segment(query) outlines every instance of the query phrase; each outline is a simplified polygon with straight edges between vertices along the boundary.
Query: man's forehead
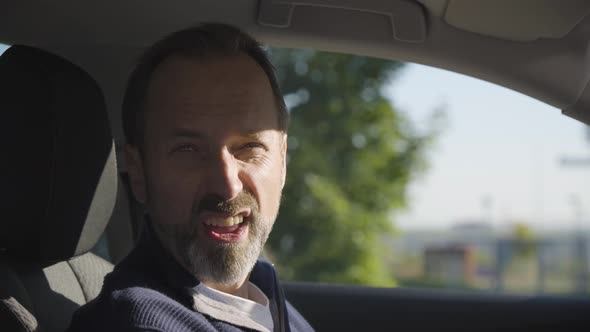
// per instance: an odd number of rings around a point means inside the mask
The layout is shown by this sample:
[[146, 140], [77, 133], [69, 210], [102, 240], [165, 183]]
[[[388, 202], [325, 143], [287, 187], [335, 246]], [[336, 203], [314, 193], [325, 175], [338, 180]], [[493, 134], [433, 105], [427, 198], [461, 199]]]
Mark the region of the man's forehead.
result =
[[185, 56], [171, 56], [156, 68], [149, 86], [145, 105], [148, 112], [158, 112], [158, 118], [164, 116], [174, 122], [213, 120], [219, 118], [244, 122], [251, 127], [258, 122], [264, 127], [268, 127], [270, 123], [263, 123], [272, 120], [273, 125], [278, 122], [277, 107], [268, 78], [264, 72], [252, 58], [242, 54], [234, 56], [223, 56], [218, 59], [196, 59]]
[[194, 93], [179, 91], [169, 98], [154, 99], [155, 106], [163, 106], [178, 112], [182, 116], [189, 117], [208, 117], [243, 116], [247, 117], [252, 116], [260, 116], [256, 113], [264, 112], [266, 107], [270, 107], [271, 111], [275, 112], [273, 100], [266, 102], [252, 94], [232, 92], [228, 91], [222, 94], [217, 94], [212, 92]]
[[180, 128], [185, 127], [200, 127], [204, 125], [243, 128], [243, 130], [250, 132], [256, 132], [263, 129], [278, 128], [278, 116], [275, 103], [264, 103], [259, 100], [248, 98], [240, 98], [232, 97], [216, 99], [214, 98], [199, 99], [199, 98], [190, 97], [182, 99], [172, 100], [167, 102], [155, 103], [153, 109], [150, 113], [155, 114], [161, 125], [168, 124], [172, 126]]
[[195, 95], [202, 99], [216, 100], [218, 96], [230, 96], [238, 98], [247, 98], [253, 95], [272, 95], [272, 90], [264, 70], [251, 58], [243, 53], [235, 55], [223, 55], [216, 58], [209, 56], [203, 58], [186, 55], [174, 55], [170, 56], [157, 66], [152, 75], [148, 89], [148, 96], [161, 96], [169, 93], [180, 94], [184, 93], [188, 96]]
[[[273, 129], [257, 128], [242, 128], [242, 129], [231, 132], [232, 136], [239, 136], [243, 138], [248, 138], [260, 140], [263, 139], [273, 139], [279, 131]], [[178, 127], [172, 128], [171, 133], [173, 137], [185, 138], [198, 139], [202, 139], [206, 140], [210, 138], [209, 133], [205, 130], [194, 128], [180, 126]]]

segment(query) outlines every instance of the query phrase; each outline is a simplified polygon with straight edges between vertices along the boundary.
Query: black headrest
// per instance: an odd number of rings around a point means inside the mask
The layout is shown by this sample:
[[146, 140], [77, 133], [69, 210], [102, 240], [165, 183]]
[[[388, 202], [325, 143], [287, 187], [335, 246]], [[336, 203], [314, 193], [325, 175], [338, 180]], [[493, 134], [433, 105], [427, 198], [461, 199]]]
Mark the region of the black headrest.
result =
[[109, 220], [116, 200], [117, 176], [115, 153], [103, 95], [97, 84], [86, 72], [62, 58], [35, 48], [23, 46], [13, 46], [0, 55], [0, 111], [1, 121], [0, 140], [2, 159], [0, 193], [0, 255], [48, 262], [64, 260], [85, 253], [95, 245]]

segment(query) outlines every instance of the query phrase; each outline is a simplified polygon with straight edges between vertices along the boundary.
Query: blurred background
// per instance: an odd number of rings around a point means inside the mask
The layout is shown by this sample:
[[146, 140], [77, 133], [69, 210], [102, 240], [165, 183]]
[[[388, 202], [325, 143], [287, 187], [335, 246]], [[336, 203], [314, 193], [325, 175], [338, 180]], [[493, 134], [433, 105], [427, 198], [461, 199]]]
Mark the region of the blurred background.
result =
[[559, 110], [513, 91], [469, 77], [424, 66], [343, 54], [335, 54], [303, 49], [270, 49], [291, 116], [288, 157], [288, 177], [280, 214], [266, 249], [266, 254], [279, 267], [282, 279], [290, 280], [382, 286], [438, 287], [513, 293], [536, 293], [587, 294], [590, 290], [590, 131], [587, 126], [562, 115]]

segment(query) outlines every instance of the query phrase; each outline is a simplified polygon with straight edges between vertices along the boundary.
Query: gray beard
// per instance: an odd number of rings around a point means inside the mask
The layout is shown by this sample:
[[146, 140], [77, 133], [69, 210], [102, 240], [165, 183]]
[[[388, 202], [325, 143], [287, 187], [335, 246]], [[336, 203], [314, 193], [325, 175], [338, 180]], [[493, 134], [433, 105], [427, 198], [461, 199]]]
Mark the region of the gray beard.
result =
[[263, 219], [260, 215], [252, 213], [249, 220], [247, 239], [239, 243], [222, 243], [208, 238], [208, 235], [203, 233], [203, 226], [192, 220], [190, 225], [161, 224], [154, 221], [154, 227], [164, 245], [182, 265], [186, 269], [200, 281], [208, 281], [227, 286], [238, 284], [245, 280], [257, 261], [272, 228], [272, 221]]

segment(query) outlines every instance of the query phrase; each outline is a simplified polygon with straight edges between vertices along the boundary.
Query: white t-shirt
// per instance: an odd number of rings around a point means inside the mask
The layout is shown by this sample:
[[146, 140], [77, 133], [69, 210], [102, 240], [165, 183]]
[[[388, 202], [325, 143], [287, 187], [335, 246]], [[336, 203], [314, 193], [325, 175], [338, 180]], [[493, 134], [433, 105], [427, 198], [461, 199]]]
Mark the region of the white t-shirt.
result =
[[257, 287], [249, 281], [247, 281], [249, 299], [247, 299], [216, 290], [201, 283], [192, 289], [194, 304], [193, 308], [197, 311], [222, 321], [260, 331], [269, 332], [273, 332], [273, 321], [269, 306], [269, 301], [265, 294]]

